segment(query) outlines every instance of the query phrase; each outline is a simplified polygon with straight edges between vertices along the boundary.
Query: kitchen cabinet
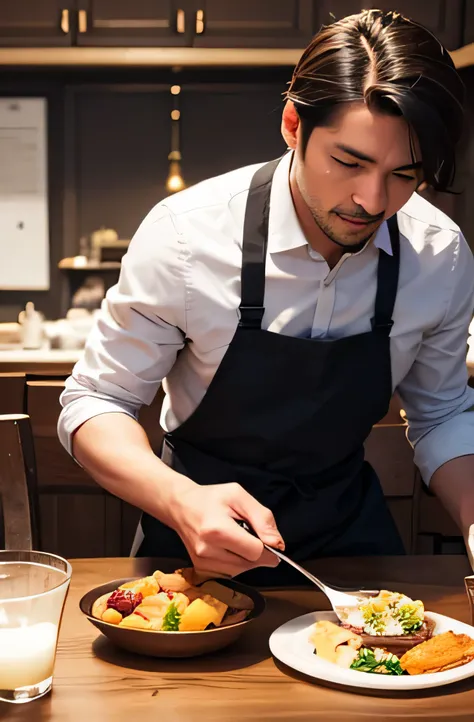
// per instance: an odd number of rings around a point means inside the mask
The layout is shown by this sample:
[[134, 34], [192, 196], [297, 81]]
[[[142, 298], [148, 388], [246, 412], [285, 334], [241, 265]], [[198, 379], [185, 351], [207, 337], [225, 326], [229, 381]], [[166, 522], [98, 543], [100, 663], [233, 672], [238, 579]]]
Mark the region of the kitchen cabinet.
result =
[[77, 44], [81, 46], [178, 46], [183, 45], [199, 47], [304, 47], [312, 36], [312, 0], [218, 0], [78, 0]]
[[189, 44], [191, 13], [186, 11], [188, 0], [77, 0], [77, 46], [181, 46]]
[[395, 0], [388, 2], [356, 0], [0, 0], [0, 46], [34, 47], [63, 46], [155, 47], [188, 46], [207, 48], [304, 48], [322, 25], [372, 6], [398, 10], [429, 28], [447, 48], [452, 50], [474, 40], [474, 16], [473, 3], [462, 0]]
[[65, 45], [85, 47], [169, 47], [190, 46], [208, 48], [304, 48], [311, 38], [313, 30], [313, 0], [212, 0], [0, 0], [0, 44], [21, 47], [33, 46], [42, 47]]
[[[464, 0], [458, 0], [411, 0], [391, 0], [387, 2], [376, 0], [372, 2], [365, 0], [314, 0], [315, 32], [323, 24], [327, 25], [336, 20], [346, 16], [360, 12], [364, 8], [378, 8], [390, 10], [396, 10], [431, 30], [437, 37], [449, 50], [453, 50], [463, 45], [464, 21]], [[472, 3], [468, 0], [467, 7]]]
[[71, 45], [73, 36], [73, 24], [74, 16], [70, 8], [71, 0], [0, 0], [0, 46], [35, 47], [58, 46], [66, 46]]
[[303, 48], [311, 41], [313, 24], [311, 0], [197, 0], [193, 21], [194, 27], [193, 47], [268, 47]]

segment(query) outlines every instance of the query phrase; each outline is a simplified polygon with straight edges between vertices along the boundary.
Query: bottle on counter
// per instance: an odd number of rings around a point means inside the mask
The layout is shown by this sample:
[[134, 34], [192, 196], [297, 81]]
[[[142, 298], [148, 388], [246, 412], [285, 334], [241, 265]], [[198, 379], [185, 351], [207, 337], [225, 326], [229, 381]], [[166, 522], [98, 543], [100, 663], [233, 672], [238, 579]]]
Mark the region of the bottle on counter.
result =
[[22, 344], [24, 349], [38, 349], [42, 347], [43, 343], [43, 315], [35, 309], [34, 303], [30, 301], [25, 305], [25, 310], [20, 312], [18, 320], [21, 325], [22, 333]]

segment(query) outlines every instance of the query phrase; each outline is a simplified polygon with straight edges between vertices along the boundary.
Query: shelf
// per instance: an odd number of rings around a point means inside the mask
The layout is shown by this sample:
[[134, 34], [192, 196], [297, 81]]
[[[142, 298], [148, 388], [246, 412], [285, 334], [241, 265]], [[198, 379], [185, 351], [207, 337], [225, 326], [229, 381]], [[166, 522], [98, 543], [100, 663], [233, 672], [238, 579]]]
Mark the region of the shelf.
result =
[[11, 65], [81, 66], [107, 67], [114, 66], [139, 66], [143, 67], [170, 66], [188, 67], [203, 66], [294, 66], [302, 54], [303, 49], [273, 48], [213, 48], [171, 47], [71, 47], [17, 48], [0, 48], [0, 66]]
[[87, 260], [82, 256], [63, 258], [58, 264], [58, 268], [65, 270], [95, 271], [112, 270], [119, 270], [121, 266], [121, 263], [117, 261], [108, 261], [100, 262]]
[[[213, 67], [295, 66], [301, 56], [304, 49], [280, 48], [209, 48], [179, 47], [69, 47], [21, 48], [9, 47], [0, 49], [0, 66], [31, 66], [40, 65], [45, 66], [134, 67]], [[449, 52], [457, 68], [474, 64], [474, 43]]]

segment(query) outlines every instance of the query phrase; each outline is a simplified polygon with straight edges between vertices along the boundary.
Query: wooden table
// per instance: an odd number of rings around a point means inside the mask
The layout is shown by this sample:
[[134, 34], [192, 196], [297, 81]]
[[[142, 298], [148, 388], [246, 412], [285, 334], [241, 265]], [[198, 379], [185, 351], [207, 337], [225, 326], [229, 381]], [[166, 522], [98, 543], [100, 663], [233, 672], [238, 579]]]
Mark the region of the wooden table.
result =
[[[175, 567], [172, 560], [109, 559], [73, 560], [73, 574], [60, 636], [53, 692], [39, 701], [23, 705], [0, 705], [0, 719], [12, 722], [116, 722], [219, 722], [320, 720], [326, 722], [421, 720], [444, 720], [470, 722], [474, 719], [474, 681], [470, 680], [436, 690], [404, 696], [374, 697], [321, 686], [283, 667], [271, 658], [268, 648], [268, 636], [278, 626], [289, 619], [312, 610], [328, 608], [326, 597], [311, 589], [264, 591], [269, 605], [265, 613], [234, 646], [208, 657], [185, 660], [148, 659], [116, 650], [83, 616], [78, 607], [79, 598], [90, 588], [111, 579], [146, 574], [157, 568], [168, 570]], [[425, 601], [427, 608], [469, 622], [469, 609], [462, 578], [470, 571], [466, 558], [459, 556], [410, 557], [330, 560], [321, 560], [311, 565], [312, 571], [335, 583], [362, 583], [401, 591]]]

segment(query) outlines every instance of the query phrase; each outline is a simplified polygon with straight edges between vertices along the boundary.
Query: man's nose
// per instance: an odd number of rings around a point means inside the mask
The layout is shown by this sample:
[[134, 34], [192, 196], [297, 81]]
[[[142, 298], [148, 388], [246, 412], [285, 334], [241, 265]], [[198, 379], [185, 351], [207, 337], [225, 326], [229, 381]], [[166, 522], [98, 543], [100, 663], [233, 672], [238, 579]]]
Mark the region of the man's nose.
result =
[[361, 179], [356, 192], [351, 196], [354, 203], [364, 208], [367, 214], [374, 216], [382, 215], [387, 207], [387, 193], [385, 181], [380, 178], [374, 176]]

